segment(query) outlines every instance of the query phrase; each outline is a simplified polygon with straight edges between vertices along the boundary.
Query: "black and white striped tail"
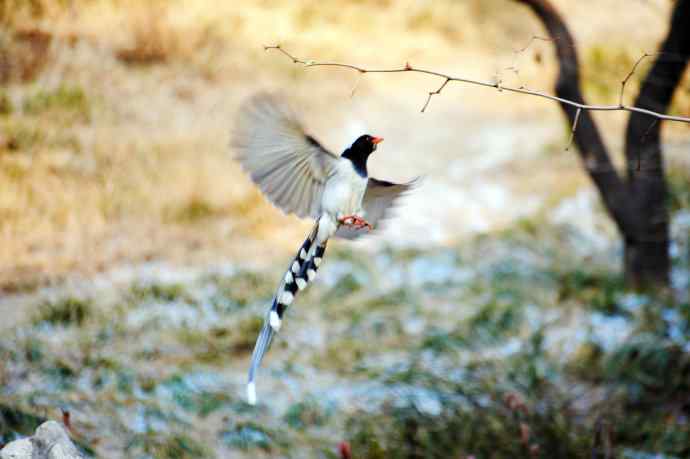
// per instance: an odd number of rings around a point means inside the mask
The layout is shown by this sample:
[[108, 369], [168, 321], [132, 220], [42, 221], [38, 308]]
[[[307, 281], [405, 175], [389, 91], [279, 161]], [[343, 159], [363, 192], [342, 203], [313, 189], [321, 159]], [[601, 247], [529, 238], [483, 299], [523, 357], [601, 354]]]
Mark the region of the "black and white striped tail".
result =
[[315, 277], [326, 249], [327, 241], [319, 244], [315, 242], [318, 231], [318, 222], [317, 222], [288, 268], [272, 301], [272, 305], [268, 313], [264, 324], [258, 338], [252, 355], [248, 378], [247, 393], [248, 402], [253, 405], [256, 401], [255, 376], [263, 357], [270, 346], [274, 334], [278, 332], [281, 326], [284, 313], [287, 308], [293, 301], [298, 291], [303, 290]]

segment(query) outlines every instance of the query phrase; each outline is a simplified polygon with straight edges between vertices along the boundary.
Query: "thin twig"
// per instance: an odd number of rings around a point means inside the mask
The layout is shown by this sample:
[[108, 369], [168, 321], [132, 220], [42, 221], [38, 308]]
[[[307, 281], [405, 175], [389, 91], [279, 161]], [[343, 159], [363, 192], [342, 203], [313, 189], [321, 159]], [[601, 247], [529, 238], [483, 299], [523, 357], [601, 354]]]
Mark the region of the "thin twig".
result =
[[441, 92], [445, 87], [451, 80], [447, 78], [437, 90], [428, 93], [428, 96], [425, 103], [421, 109], [421, 112], [424, 113], [431, 100], [432, 96], [440, 94]]
[[578, 108], [575, 115], [568, 143], [565, 149], [565, 151], [569, 151], [574, 139], [574, 135], [577, 128], [577, 126], [582, 109], [583, 108]]
[[534, 35], [530, 38], [530, 39], [526, 45], [519, 49], [513, 51], [517, 54], [525, 51], [530, 48], [534, 41], [545, 41], [550, 42], [555, 40], [551, 38]]
[[621, 82], [621, 87], [619, 97], [619, 106], [623, 107], [623, 98], [626, 85], [628, 81], [633, 75], [639, 65], [645, 58], [656, 55], [660, 54], [662, 53], [645, 53], [639, 57], [632, 67], [628, 74], [626, 76]]
[[646, 141], [647, 137], [651, 131], [651, 129], [655, 126], [658, 121], [656, 119], [652, 121], [647, 129], [640, 139], [640, 143], [644, 143]]
[[363, 73], [358, 73], [358, 76], [356, 81], [351, 91], [350, 97], [353, 98], [358, 87], [360, 83], [363, 78]]
[[530, 48], [535, 41], [549, 41], [547, 42], [555, 41], [555, 39], [533, 35], [527, 43], [526, 45], [521, 48], [512, 50], [513, 56], [511, 65], [503, 69], [513, 72], [516, 76], [519, 75], [519, 69], [517, 66], [517, 61], [521, 54], [522, 54]]
[[453, 76], [436, 71], [415, 67], [408, 64], [402, 67], [396, 68], [370, 69], [350, 64], [299, 59], [286, 51], [279, 45], [264, 46], [265, 50], [277, 50], [289, 58], [295, 63], [303, 64], [307, 68], [311, 67], [324, 66], [352, 69], [361, 73], [393, 73], [414, 72], [445, 79], [443, 86], [452, 81], [497, 89], [497, 90], [529, 95], [539, 97], [558, 102], [583, 110], [594, 111], [624, 111], [641, 113], [662, 120], [690, 123], [689, 117], [662, 114], [648, 109], [620, 104], [616, 105], [590, 105], [577, 102], [540, 91], [529, 89], [523, 86], [519, 87], [503, 86], [498, 81], [494, 83], [461, 77]]

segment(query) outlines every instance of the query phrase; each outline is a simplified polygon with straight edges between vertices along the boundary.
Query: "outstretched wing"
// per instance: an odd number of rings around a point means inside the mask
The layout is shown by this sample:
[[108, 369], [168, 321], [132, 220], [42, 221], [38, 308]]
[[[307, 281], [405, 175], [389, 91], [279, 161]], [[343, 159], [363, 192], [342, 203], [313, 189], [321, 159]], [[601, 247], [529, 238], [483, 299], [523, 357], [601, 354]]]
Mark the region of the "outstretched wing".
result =
[[[369, 178], [363, 199], [362, 206], [365, 213], [364, 218], [377, 229], [382, 221], [391, 217], [392, 210], [395, 206], [396, 200], [406, 193], [413, 189], [418, 183], [419, 179], [415, 179], [409, 182], [400, 184], [377, 179], [373, 178]], [[346, 226], [340, 226], [334, 236], [346, 239], [353, 239], [369, 233], [366, 230], [356, 229]]]
[[331, 173], [338, 158], [319, 144], [315, 139], [306, 133], [299, 119], [291, 109], [285, 99], [275, 94], [259, 93], [249, 99], [241, 106], [233, 134], [231, 144], [241, 165], [255, 183], [272, 203], [286, 213], [293, 213], [300, 217], [319, 217], [321, 195], [326, 180]]

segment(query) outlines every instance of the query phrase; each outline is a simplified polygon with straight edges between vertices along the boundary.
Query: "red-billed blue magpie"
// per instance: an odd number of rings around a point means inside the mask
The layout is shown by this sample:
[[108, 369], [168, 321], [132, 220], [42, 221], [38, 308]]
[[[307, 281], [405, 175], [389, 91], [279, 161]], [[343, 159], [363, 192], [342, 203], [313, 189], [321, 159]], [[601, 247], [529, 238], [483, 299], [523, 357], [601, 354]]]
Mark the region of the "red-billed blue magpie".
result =
[[276, 292], [254, 349], [249, 370], [247, 393], [249, 403], [256, 403], [255, 375], [274, 334], [279, 331], [285, 310], [293, 301], [298, 291], [302, 290], [313, 280], [322, 261], [328, 240], [332, 237], [352, 239], [371, 229], [389, 214], [395, 200], [414, 186], [414, 181], [400, 184], [368, 177], [367, 161], [383, 138], [363, 134], [339, 156], [328, 151], [313, 137], [307, 133], [298, 117], [283, 98], [273, 94], [261, 93], [251, 98], [241, 106], [232, 139], [232, 146], [242, 167], [271, 202], [286, 213], [293, 213], [302, 218], [314, 218], [315, 225], [291, 262]]

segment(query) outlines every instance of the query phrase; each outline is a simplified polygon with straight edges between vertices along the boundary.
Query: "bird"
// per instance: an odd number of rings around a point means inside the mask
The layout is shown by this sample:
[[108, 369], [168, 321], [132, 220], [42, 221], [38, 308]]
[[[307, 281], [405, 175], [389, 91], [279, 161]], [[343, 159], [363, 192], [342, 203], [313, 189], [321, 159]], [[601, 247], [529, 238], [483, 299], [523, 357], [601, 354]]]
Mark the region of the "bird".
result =
[[327, 149], [305, 129], [304, 124], [286, 98], [280, 93], [258, 92], [241, 104], [232, 134], [231, 147], [239, 164], [270, 202], [285, 213], [314, 220], [314, 225], [288, 266], [272, 299], [252, 354], [247, 381], [247, 402], [252, 405], [256, 404], [256, 374], [274, 336], [281, 328], [285, 311], [293, 302], [297, 294], [313, 281], [322, 262], [329, 238], [354, 239], [370, 231], [390, 215], [396, 201], [416, 185], [417, 179], [404, 183], [396, 183], [368, 176], [367, 161], [371, 154], [376, 151], [383, 138], [365, 134], [356, 138], [353, 143], [338, 156]]

